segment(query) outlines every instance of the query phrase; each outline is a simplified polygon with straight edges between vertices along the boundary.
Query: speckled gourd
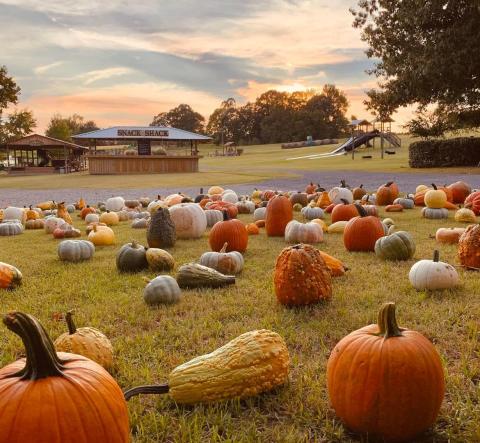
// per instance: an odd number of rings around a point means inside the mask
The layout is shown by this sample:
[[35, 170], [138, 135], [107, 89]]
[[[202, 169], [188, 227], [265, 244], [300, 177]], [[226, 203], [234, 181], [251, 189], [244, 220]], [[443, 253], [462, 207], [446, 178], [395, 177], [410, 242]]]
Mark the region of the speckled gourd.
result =
[[220, 401], [235, 398], [243, 398], [257, 395], [270, 390], [285, 383], [288, 377], [290, 358], [285, 342], [281, 336], [274, 332], [267, 330], [255, 330], [243, 334], [211, 353], [197, 357], [177, 367], [168, 375], [168, 385], [142, 386], [125, 391], [126, 401], [135, 395], [151, 393], [159, 394], [169, 393], [173, 400], [179, 403], [189, 404]]
[[57, 352], [65, 352], [82, 355], [96, 362], [106, 369], [112, 368], [113, 362], [113, 347], [109, 340], [102, 332], [95, 328], [91, 327], [82, 327], [77, 329], [73, 321], [73, 311], [68, 311], [65, 316], [68, 329], [68, 333], [65, 333], [58, 337], [54, 344], [55, 348]]
[[149, 266], [151, 270], [156, 271], [169, 271], [173, 269], [175, 265], [175, 261], [172, 255], [166, 251], [162, 249], [158, 248], [148, 248], [145, 255]]
[[226, 285], [235, 284], [235, 276], [231, 275], [225, 275], [209, 267], [194, 263], [189, 263], [181, 266], [178, 270], [177, 276], [176, 278], [178, 283], [181, 288], [194, 288], [207, 287], [214, 288], [226, 286]]

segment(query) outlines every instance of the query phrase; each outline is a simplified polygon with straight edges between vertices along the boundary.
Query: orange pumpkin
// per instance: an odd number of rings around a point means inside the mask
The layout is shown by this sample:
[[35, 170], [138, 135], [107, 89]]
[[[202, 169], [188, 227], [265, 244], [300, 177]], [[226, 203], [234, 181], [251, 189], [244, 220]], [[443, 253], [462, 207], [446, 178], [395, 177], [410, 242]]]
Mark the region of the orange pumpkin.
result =
[[209, 203], [213, 201], [209, 198], [204, 198], [199, 202], [200, 208], [201, 206], [204, 210], [205, 208], [205, 206]]
[[246, 229], [248, 234], [251, 235], [258, 235], [259, 233], [259, 227], [254, 223], [250, 223], [246, 225]]
[[376, 205], [382, 206], [391, 205], [398, 196], [399, 192], [398, 187], [394, 182], [387, 182], [387, 183], [379, 187], [376, 194]]
[[471, 193], [471, 187], [466, 183], [462, 181], [458, 181], [454, 183], [448, 186], [448, 187], [452, 193], [452, 202], [455, 203], [459, 204], [463, 204], [468, 195]]
[[376, 241], [385, 235], [384, 228], [381, 221], [376, 216], [368, 216], [364, 208], [360, 205], [356, 205], [360, 215], [350, 220], [345, 227], [343, 240], [345, 246], [348, 251], [374, 251]]
[[6, 263], [0, 262], [0, 289], [14, 289], [21, 285], [22, 279], [22, 275], [20, 271], [15, 267], [11, 265]]
[[324, 300], [330, 299], [332, 295], [331, 274], [319, 250], [310, 245], [304, 244], [300, 244], [289, 247], [283, 249], [277, 258], [275, 267], [274, 280], [275, 293], [278, 301], [282, 304], [289, 305], [306, 305]]
[[311, 194], [315, 193], [317, 186], [312, 183], [314, 182], [310, 182], [310, 184], [306, 186], [305, 191], [307, 194]]
[[480, 191], [476, 191], [468, 196], [465, 200], [465, 208], [471, 209], [477, 216], [480, 215]]
[[437, 242], [441, 243], [456, 244], [458, 243], [461, 236], [464, 232], [466, 228], [439, 228], [436, 232], [435, 238]]
[[284, 236], [286, 226], [293, 218], [293, 209], [290, 200], [286, 197], [282, 195], [276, 195], [269, 200], [266, 209], [266, 215], [265, 222], [266, 232], [268, 236]]
[[349, 204], [347, 200], [341, 199], [342, 203], [335, 205], [331, 213], [331, 222], [334, 223], [338, 221], [347, 221], [357, 216], [358, 216], [358, 210], [354, 204]]
[[336, 345], [331, 354], [327, 366], [327, 383], [330, 402], [338, 417], [354, 432], [368, 435], [368, 440], [395, 442], [410, 441], [430, 427], [435, 422], [444, 396], [445, 388], [444, 374], [441, 361], [437, 351], [430, 341], [418, 332], [398, 327], [395, 316], [395, 303], [386, 303], [380, 311], [377, 323], [364, 327], [349, 334]]
[[238, 209], [236, 205], [232, 203], [221, 201], [215, 201], [211, 203], [209, 203], [204, 207], [207, 209], [214, 209], [222, 211], [225, 210], [227, 211], [230, 218], [236, 218], [238, 214]]
[[248, 234], [243, 222], [237, 219], [231, 219], [227, 211], [225, 209], [223, 212], [224, 220], [216, 223], [215, 224], [210, 231], [209, 236], [209, 243], [212, 250], [218, 252], [222, 249], [225, 243], [228, 243], [226, 252], [237, 251], [242, 253], [246, 251], [248, 244]]
[[327, 191], [323, 191], [317, 201], [317, 206], [323, 209], [327, 208], [332, 203], [330, 199]]
[[80, 198], [78, 202], [75, 203], [75, 207], [77, 210], [81, 210], [85, 208], [87, 206], [85, 200], [82, 198]]
[[30, 205], [28, 210], [26, 210], [26, 220], [36, 220], [40, 218], [40, 214], [37, 211], [33, 210], [31, 205]]
[[26, 359], [21, 359], [0, 369], [0, 411], [1, 443], [45, 442], [52, 443], [89, 443], [94, 442], [125, 443], [130, 441], [129, 422], [127, 407], [122, 391], [114, 379], [99, 364], [79, 355], [61, 352], [56, 353], [52, 342], [38, 320], [29, 315], [18, 312], [13, 312], [6, 315], [3, 320], [8, 329], [21, 337], [26, 350]]
[[356, 200], [361, 200], [364, 195], [366, 195], [366, 191], [363, 187], [363, 184], [362, 184], [358, 187], [354, 188], [352, 192], [353, 194], [353, 199]]
[[71, 225], [73, 224], [72, 220], [69, 213], [68, 212], [65, 207], [65, 203], [63, 201], [62, 203], [58, 203], [57, 212], [57, 216], [58, 218], [62, 218], [66, 222]]
[[257, 220], [255, 223], [257, 226], [258, 227], [260, 228], [265, 227], [265, 220]]
[[80, 217], [83, 219], [85, 219], [86, 216], [91, 213], [93, 214], [97, 213], [96, 212], [95, 208], [93, 208], [88, 205], [82, 209], [80, 213]]
[[460, 261], [462, 265], [468, 268], [480, 268], [480, 224], [468, 226], [464, 232], [459, 239], [458, 254]]

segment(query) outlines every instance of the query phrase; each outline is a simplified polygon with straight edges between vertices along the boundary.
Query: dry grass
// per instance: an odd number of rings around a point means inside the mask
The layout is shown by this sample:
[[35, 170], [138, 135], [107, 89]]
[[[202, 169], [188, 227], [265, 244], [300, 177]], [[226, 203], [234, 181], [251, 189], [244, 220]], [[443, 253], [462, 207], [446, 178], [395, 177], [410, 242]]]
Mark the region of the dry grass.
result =
[[[122, 244], [134, 238], [145, 244], [145, 230], [133, 230], [126, 222], [115, 228], [118, 246], [98, 248], [92, 261], [79, 264], [64, 264], [56, 258], [57, 241], [42, 232], [28, 231], [17, 237], [0, 237], [0, 260], [18, 266], [24, 273], [24, 285], [15, 292], [2, 292], [2, 311], [21, 310], [37, 316], [55, 339], [66, 327], [53, 319], [53, 314], [72, 308], [77, 310], [77, 325], [91, 325], [104, 331], [112, 340], [116, 357], [114, 375], [123, 389], [139, 384], [165, 381], [171, 369], [195, 356], [209, 352], [242, 333], [252, 329], [267, 328], [279, 332], [286, 339], [292, 362], [289, 383], [275, 392], [247, 400], [189, 407], [176, 405], [167, 397], [138, 397], [129, 402], [132, 432], [135, 442], [346, 442], [354, 439], [337, 420], [328, 405], [325, 376], [328, 354], [339, 339], [353, 330], [375, 321], [377, 309], [384, 301], [396, 301], [400, 325], [421, 331], [436, 344], [444, 363], [447, 382], [447, 392], [437, 426], [419, 442], [480, 442], [480, 325], [480, 274], [460, 270], [462, 285], [457, 290], [435, 293], [416, 292], [409, 284], [407, 274], [414, 260], [403, 263], [381, 262], [374, 254], [345, 252], [341, 235], [328, 235], [320, 248], [344, 260], [351, 269], [347, 275], [334, 281], [334, 295], [331, 302], [306, 308], [288, 309], [277, 304], [272, 288], [272, 272], [276, 256], [285, 245], [282, 238], [267, 238], [263, 232], [258, 237], [251, 237], [245, 257], [246, 265], [235, 286], [225, 289], [184, 292], [183, 301], [174, 306], [149, 309], [142, 300], [143, 276], [154, 277], [150, 272], [133, 275], [119, 275], [115, 268], [115, 253]], [[393, 215], [398, 229], [411, 231], [417, 243], [415, 260], [430, 257], [437, 244], [429, 237], [440, 225], [455, 226], [455, 222], [422, 220], [417, 209]], [[179, 241], [171, 251], [178, 265], [197, 259], [208, 247], [207, 234], [201, 240]], [[18, 357], [21, 350], [20, 341], [3, 327], [0, 336], [0, 362], [2, 366]], [[440, 249], [443, 260], [453, 263], [456, 258], [456, 247], [442, 245]], [[245, 222], [252, 216], [241, 216]]]

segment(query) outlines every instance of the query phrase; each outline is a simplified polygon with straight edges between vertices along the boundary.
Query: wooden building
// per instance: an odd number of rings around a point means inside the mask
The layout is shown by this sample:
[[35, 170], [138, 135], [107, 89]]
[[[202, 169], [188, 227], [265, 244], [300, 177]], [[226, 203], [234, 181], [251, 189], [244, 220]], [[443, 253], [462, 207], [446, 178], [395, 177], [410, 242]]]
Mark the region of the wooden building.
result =
[[88, 152], [88, 148], [76, 144], [37, 134], [32, 134], [8, 143], [2, 147], [2, 151], [6, 154], [7, 170], [9, 174], [24, 175], [28, 175], [48, 173], [67, 173], [81, 171], [86, 169], [87, 165], [86, 153]]
[[[145, 174], [191, 172], [198, 172], [198, 164], [200, 156], [198, 154], [198, 143], [211, 141], [210, 137], [170, 127], [146, 127], [118, 126], [72, 136], [76, 141], [89, 143], [88, 168], [90, 174]], [[155, 154], [151, 144], [173, 144], [180, 144], [189, 146], [189, 152], [175, 155], [169, 154], [163, 155]], [[133, 145], [136, 149], [130, 149], [123, 153], [113, 152], [97, 149], [99, 142], [125, 143]]]

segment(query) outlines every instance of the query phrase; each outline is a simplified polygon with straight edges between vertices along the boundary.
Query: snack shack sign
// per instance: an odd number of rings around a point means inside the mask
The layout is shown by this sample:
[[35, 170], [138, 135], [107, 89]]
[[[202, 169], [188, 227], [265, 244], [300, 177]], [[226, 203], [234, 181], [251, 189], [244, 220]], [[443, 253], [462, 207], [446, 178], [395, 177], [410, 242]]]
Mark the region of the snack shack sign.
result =
[[169, 137], [169, 130], [147, 129], [117, 129], [117, 137]]

